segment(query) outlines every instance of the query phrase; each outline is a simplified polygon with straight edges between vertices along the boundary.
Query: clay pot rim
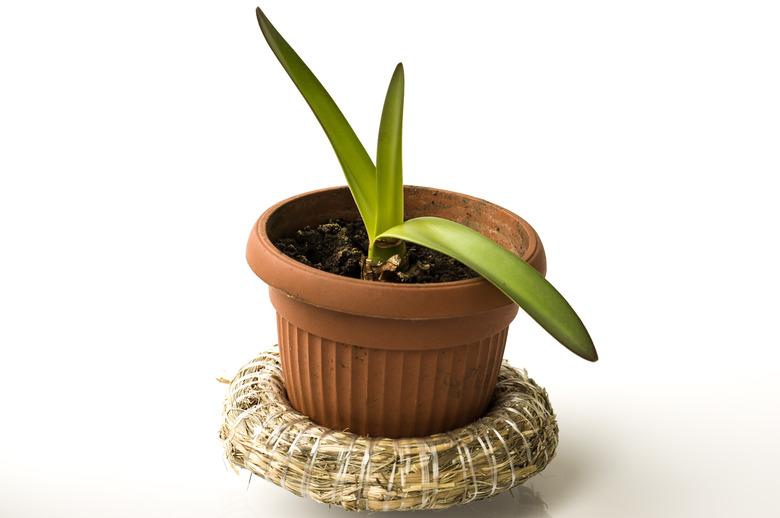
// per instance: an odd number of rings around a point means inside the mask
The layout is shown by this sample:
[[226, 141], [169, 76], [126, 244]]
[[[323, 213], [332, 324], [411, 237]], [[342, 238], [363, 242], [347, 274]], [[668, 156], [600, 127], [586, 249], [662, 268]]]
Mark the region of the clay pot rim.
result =
[[[290, 197], [275, 204], [263, 213], [252, 228], [247, 245], [247, 260], [254, 273], [272, 287], [283, 291], [288, 296], [318, 307], [356, 315], [413, 320], [423, 320], [433, 318], [450, 318], [496, 310], [516, 305], [494, 285], [480, 277], [458, 281], [411, 285], [366, 281], [325, 272], [303, 264], [285, 255], [275, 247], [267, 233], [267, 228], [272, 217], [281, 207], [306, 197], [331, 194], [352, 201], [346, 185], [316, 190]], [[491, 206], [491, 210], [500, 211], [521, 227], [526, 247], [523, 258], [544, 275], [546, 268], [544, 247], [535, 230], [522, 218], [498, 205], [464, 194], [426, 187], [406, 186], [407, 190], [431, 192]]]
[[[292, 196], [274, 204], [263, 213], [254, 225], [253, 234], [264, 248], [274, 257], [291, 268], [304, 271], [308, 274], [331, 279], [336, 278], [345, 283], [360, 286], [371, 284], [377, 289], [395, 291], [433, 290], [442, 289], [447, 290], [458, 287], [490, 283], [481, 276], [457, 281], [436, 282], [415, 284], [405, 284], [394, 282], [377, 282], [358, 279], [324, 271], [304, 264], [282, 253], [271, 241], [266, 230], [267, 222], [279, 208], [298, 199], [325, 192], [347, 189], [345, 185], [336, 186], [317, 189]], [[540, 242], [539, 237], [529, 223], [515, 213], [496, 204], [475, 196], [433, 187], [427, 187], [415, 185], [404, 185], [411, 188], [431, 190], [462, 197], [478, 202], [487, 203], [494, 206], [515, 218], [526, 228], [528, 236], [528, 244], [522, 256], [523, 260], [527, 261], [536, 254]]]

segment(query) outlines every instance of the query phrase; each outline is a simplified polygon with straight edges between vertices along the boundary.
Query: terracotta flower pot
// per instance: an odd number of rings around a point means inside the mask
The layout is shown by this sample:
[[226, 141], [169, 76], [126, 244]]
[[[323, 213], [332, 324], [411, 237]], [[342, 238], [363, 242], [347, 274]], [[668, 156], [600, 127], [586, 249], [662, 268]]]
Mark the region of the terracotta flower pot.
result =
[[[490, 402], [502, 359], [509, 326], [519, 307], [483, 278], [444, 283], [409, 285], [366, 281], [344, 277], [311, 268], [284, 255], [271, 242], [305, 226], [321, 224], [331, 218], [357, 218], [357, 209], [346, 186], [315, 191], [290, 198], [271, 207], [260, 217], [250, 235], [246, 256], [253, 271], [270, 286], [270, 296], [277, 313], [279, 343], [283, 373], [291, 405], [316, 422], [333, 429], [348, 430], [358, 434], [396, 438], [428, 435], [462, 426], [480, 417]], [[438, 189], [409, 186], [405, 188], [406, 218], [431, 215], [444, 217], [467, 225], [515, 252], [544, 274], [547, 265], [541, 240], [531, 226], [514, 213], [478, 198]]]

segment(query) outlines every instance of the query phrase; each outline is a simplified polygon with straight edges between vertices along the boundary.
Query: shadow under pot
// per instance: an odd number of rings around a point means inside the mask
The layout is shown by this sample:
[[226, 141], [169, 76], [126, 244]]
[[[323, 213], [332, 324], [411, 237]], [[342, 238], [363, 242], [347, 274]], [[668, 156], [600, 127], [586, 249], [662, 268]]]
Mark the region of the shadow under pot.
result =
[[[519, 307], [483, 278], [428, 284], [405, 284], [367, 281], [331, 274], [305, 265], [281, 253], [272, 242], [306, 226], [322, 224], [332, 218], [357, 219], [358, 211], [346, 186], [315, 191], [288, 198], [268, 209], [257, 222], [250, 235], [246, 256], [253, 271], [270, 286], [270, 298], [277, 312], [278, 338], [283, 374], [288, 396], [293, 407], [319, 424], [334, 430], [345, 430], [362, 435], [393, 438], [426, 436], [463, 426], [482, 416], [490, 403], [502, 359], [509, 325], [516, 315]], [[499, 206], [474, 197], [439, 189], [405, 186], [405, 217], [438, 216], [465, 224], [523, 258], [544, 275], [547, 262], [542, 244], [534, 229], [520, 217]]]

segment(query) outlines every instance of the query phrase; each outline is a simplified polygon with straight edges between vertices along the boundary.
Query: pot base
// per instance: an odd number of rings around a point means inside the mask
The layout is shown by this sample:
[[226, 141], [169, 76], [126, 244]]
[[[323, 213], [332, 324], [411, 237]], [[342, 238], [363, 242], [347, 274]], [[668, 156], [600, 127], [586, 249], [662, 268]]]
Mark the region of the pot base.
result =
[[367, 348], [326, 339], [301, 329], [278, 315], [281, 362], [289, 399], [293, 407], [322, 426], [368, 436], [401, 437], [425, 436], [454, 429], [473, 421], [486, 412], [495, 386], [507, 337], [507, 328], [485, 339], [459, 346], [428, 350], [395, 350]]
[[224, 407], [224, 422], [220, 433], [230, 465], [236, 469], [246, 469], [297, 495], [350, 510], [387, 511], [442, 509], [490, 497], [513, 488], [544, 469], [554, 455], [558, 441], [558, 424], [545, 391], [524, 373], [504, 363], [501, 367], [491, 407], [486, 415], [475, 422], [447, 433], [409, 439], [371, 438], [319, 426], [293, 409], [288, 402], [278, 352], [272, 351], [261, 355], [241, 369], [231, 383]]

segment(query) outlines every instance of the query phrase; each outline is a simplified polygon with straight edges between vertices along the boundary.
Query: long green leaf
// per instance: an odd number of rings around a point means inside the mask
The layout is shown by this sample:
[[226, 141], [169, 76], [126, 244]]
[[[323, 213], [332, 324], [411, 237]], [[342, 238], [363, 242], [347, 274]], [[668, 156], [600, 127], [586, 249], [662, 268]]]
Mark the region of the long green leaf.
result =
[[583, 358], [595, 362], [598, 358], [595, 347], [583, 323], [568, 303], [548, 281], [525, 261], [479, 233], [463, 225], [437, 217], [422, 217], [407, 221], [382, 233], [378, 238], [395, 238], [419, 244], [446, 254], [462, 262], [480, 274], [513, 300], [564, 346]]
[[377, 150], [376, 176], [377, 192], [377, 210], [375, 235], [403, 222], [404, 213], [403, 202], [402, 151], [402, 136], [404, 93], [404, 72], [403, 65], [399, 62], [394, 71], [387, 92], [380, 123]]
[[268, 44], [314, 113], [328, 137], [343, 169], [348, 184], [368, 231], [372, 233], [375, 226], [376, 200], [376, 169], [371, 159], [350, 125], [332, 98], [313, 73], [275, 28], [261, 10], [257, 8], [257, 18], [262, 32]]

